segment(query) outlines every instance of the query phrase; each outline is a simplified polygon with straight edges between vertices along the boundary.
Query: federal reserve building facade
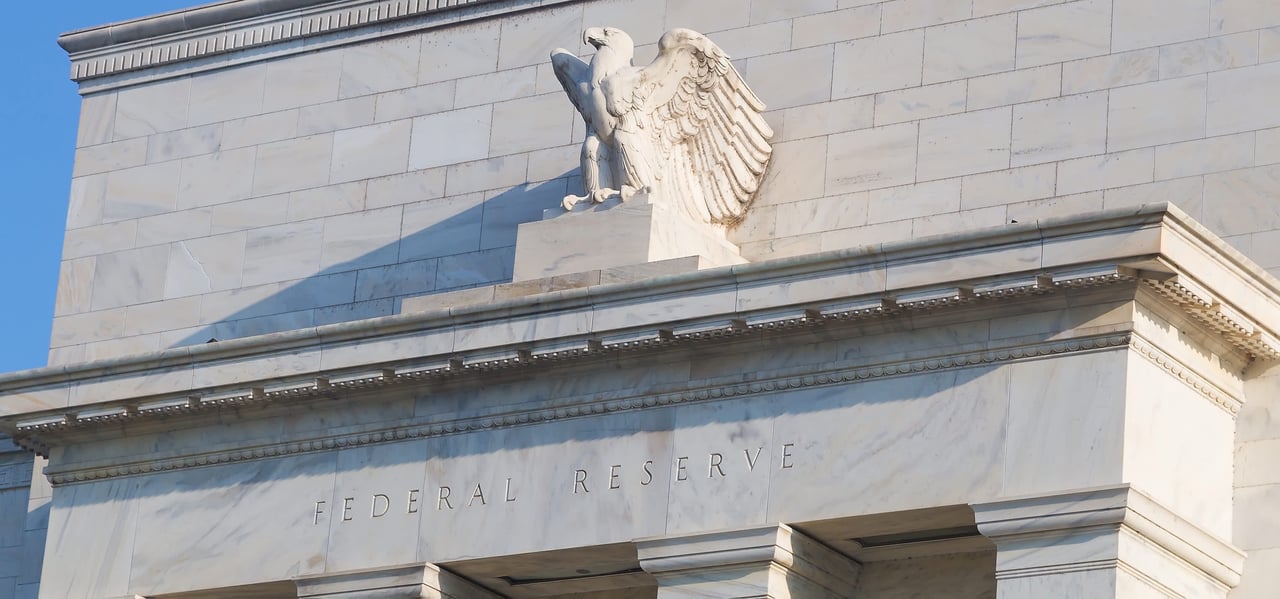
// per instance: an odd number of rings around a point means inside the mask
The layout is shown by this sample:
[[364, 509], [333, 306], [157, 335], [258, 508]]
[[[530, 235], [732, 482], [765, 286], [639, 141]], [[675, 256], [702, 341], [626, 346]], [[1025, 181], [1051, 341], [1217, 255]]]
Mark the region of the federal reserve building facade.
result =
[[774, 598], [1261, 599], [1280, 597], [1280, 9], [1275, 0], [232, 0], [61, 35], [82, 104], [48, 367], [0, 375], [0, 599]]

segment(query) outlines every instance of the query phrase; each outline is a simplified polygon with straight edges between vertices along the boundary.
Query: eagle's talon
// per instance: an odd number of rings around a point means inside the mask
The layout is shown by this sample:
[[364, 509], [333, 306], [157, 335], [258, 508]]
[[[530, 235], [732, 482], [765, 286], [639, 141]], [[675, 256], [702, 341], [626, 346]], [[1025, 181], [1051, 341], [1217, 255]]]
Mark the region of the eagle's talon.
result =
[[614, 197], [620, 195], [620, 191], [609, 188], [603, 188], [595, 191], [591, 194], [592, 201], [595, 203], [603, 203]]

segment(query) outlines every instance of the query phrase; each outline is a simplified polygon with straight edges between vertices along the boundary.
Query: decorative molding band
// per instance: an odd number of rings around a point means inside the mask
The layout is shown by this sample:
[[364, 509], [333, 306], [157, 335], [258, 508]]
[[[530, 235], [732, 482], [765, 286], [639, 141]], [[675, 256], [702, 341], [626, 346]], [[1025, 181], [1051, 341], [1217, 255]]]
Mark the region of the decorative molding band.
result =
[[[965, 300], [940, 303], [913, 301], [921, 295], [957, 295], [956, 289], [968, 289], [972, 286], [941, 286], [941, 292], [925, 289], [903, 294], [878, 294], [850, 301], [846, 299], [833, 304], [818, 303], [813, 307], [796, 307], [697, 320], [665, 326], [658, 325], [619, 332], [601, 332], [599, 338], [574, 338], [496, 345], [465, 352], [424, 357], [403, 361], [323, 372], [280, 381], [245, 382], [233, 387], [189, 389], [177, 394], [118, 402], [108, 405], [71, 408], [17, 422], [15, 441], [27, 448], [43, 451], [43, 445], [31, 437], [43, 433], [82, 428], [142, 417], [161, 416], [274, 401], [333, 395], [334, 391], [358, 391], [419, 380], [451, 377], [466, 373], [518, 368], [618, 350], [625, 351], [649, 350], [681, 343], [740, 336], [744, 334], [821, 325], [828, 322], [857, 321], [928, 311], [957, 308], [980, 300], [999, 301], [1026, 294], [977, 295], [967, 291]], [[1134, 281], [1134, 276], [1117, 265], [1091, 269], [1086, 273], [1071, 272], [1046, 276], [1052, 284], [1035, 293]], [[1007, 284], [1039, 277], [1017, 277]]]
[[956, 368], [970, 367], [1052, 355], [1123, 347], [1131, 344], [1132, 334], [1125, 333], [1061, 340], [1022, 346], [983, 350], [938, 357], [864, 366], [838, 368], [801, 375], [784, 376], [748, 382], [704, 381], [700, 385], [670, 392], [586, 401], [564, 406], [520, 410], [499, 414], [329, 435], [305, 440], [292, 441], [185, 456], [65, 469], [45, 468], [50, 482], [57, 485], [182, 469], [393, 442], [409, 439], [437, 437], [486, 430], [522, 426], [567, 419], [764, 394], [793, 389], [828, 386]]
[[[71, 57], [71, 79], [77, 82], [291, 42], [357, 29], [384, 26], [417, 17], [440, 16], [431, 23], [441, 25], [557, 3], [565, 0], [346, 0], [323, 2], [312, 0], [242, 0], [201, 7], [67, 33], [58, 40]], [[483, 4], [494, 4], [491, 10], [459, 10]], [[300, 42], [295, 51], [305, 51]]]
[[[1165, 559], [1198, 572], [1226, 589], [1238, 585], [1246, 554], [1127, 484], [1050, 495], [1022, 497], [972, 505], [979, 531], [996, 543], [998, 552], [1003, 547], [1023, 549], [1037, 545], [1040, 550], [1016, 568], [997, 569], [996, 579], [1017, 578], [1123, 567], [1144, 551], [1154, 550]], [[1075, 543], [1070, 539], [1092, 537], [1101, 531], [1133, 535], [1147, 542], [1150, 548], [1108, 544], [1088, 555], [1069, 548]]]
[[[1058, 564], [1047, 566], [1040, 566], [1002, 570], [998, 570], [995, 575], [996, 580], [1002, 580], [1084, 572], [1102, 570], [1110, 570], [1120, 566], [1121, 560], [1114, 558], [1079, 562], [1067, 564]], [[1120, 524], [1112, 524], [1107, 527], [1119, 530]]]
[[[831, 322], [874, 319], [915, 312], [946, 310], [982, 301], [994, 301], [1073, 288], [1086, 288], [1144, 280], [1146, 275], [1121, 266], [1105, 265], [1082, 270], [1018, 277], [981, 285], [942, 285], [943, 295], [967, 298], [958, 302], [914, 302], [909, 299], [935, 292], [924, 289], [905, 294], [876, 295], [752, 313], [621, 332], [601, 331], [591, 338], [576, 337], [481, 348], [469, 353], [439, 355], [310, 374], [284, 380], [246, 382], [230, 387], [185, 390], [180, 393], [125, 400], [97, 406], [71, 407], [15, 423], [15, 442], [44, 456], [50, 447], [50, 435], [150, 418], [197, 414], [231, 407], [257, 405], [332, 396], [336, 393], [391, 388], [427, 380], [443, 380], [476, 373], [525, 368], [620, 351], [648, 351], [667, 346], [784, 329], [819, 326]], [[1078, 350], [1082, 348], [1065, 344], [1057, 350], [1014, 348], [984, 355], [972, 354], [866, 367], [839, 381], [826, 381], [820, 373], [817, 384], [887, 376]], [[1239, 413], [1240, 401], [1144, 339], [1132, 345], [1133, 349], [1230, 414]], [[491, 418], [466, 424], [458, 422], [428, 434], [446, 434], [496, 426]], [[554, 415], [522, 413], [517, 421], [495, 423], [500, 426], [581, 414]], [[703, 390], [716, 398], [749, 393], [738, 389]], [[776, 382], [763, 381], [750, 384], [774, 391]], [[598, 403], [591, 408], [596, 413], [614, 409]], [[667, 403], [706, 399], [662, 398]], [[786, 386], [807, 386], [816, 383], [803, 381]], [[999, 293], [987, 293], [986, 287], [1006, 290]], [[711, 380], [699, 384], [715, 386]]]
[[1234, 307], [1226, 304], [1187, 275], [1181, 274], [1163, 281], [1148, 279], [1144, 282], [1167, 300], [1181, 307], [1191, 316], [1218, 333], [1239, 349], [1262, 360], [1274, 360], [1280, 358], [1280, 339], [1269, 333]]
[[[824, 591], [823, 596], [841, 596], [856, 585], [862, 565], [785, 523], [749, 529], [700, 533], [637, 540], [636, 548], [641, 568], [659, 579], [659, 585], [675, 587], [678, 593], [682, 583], [702, 584], [708, 574], [735, 572], [738, 588], [734, 596], [809, 596], [796, 591], [798, 587], [811, 585]], [[782, 581], [771, 576], [753, 583], [738, 577], [747, 572], [762, 572], [776, 569], [786, 572]]]
[[[1142, 571], [1127, 561], [1123, 560], [1118, 560], [1117, 569], [1126, 573], [1149, 587], [1154, 591], [1165, 597], [1178, 597], [1179, 593], [1175, 590], [1164, 584], [1146, 572]], [[1231, 589], [1217, 578], [1211, 578], [1211, 581], [1221, 589], [1224, 594]]]
[[434, 564], [427, 563], [379, 569], [370, 569], [306, 576], [295, 579], [298, 599], [332, 599], [373, 594], [379, 597], [447, 597], [451, 599], [500, 599], [501, 597], [469, 580], [445, 570]]
[[1243, 401], [1218, 387], [1183, 363], [1157, 347], [1149, 341], [1138, 335], [1132, 335], [1130, 346], [1134, 351], [1184, 384], [1223, 410], [1235, 417], [1243, 405]]

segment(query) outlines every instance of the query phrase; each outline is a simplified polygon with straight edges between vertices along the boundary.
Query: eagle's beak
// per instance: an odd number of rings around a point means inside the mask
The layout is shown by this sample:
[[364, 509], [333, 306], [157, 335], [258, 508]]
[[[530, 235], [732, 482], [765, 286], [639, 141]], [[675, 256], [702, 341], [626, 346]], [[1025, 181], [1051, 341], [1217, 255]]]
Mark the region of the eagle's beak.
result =
[[584, 43], [588, 44], [594, 47], [598, 50], [605, 44], [605, 34], [602, 28], [595, 27], [587, 29], [584, 33], [583, 38]]

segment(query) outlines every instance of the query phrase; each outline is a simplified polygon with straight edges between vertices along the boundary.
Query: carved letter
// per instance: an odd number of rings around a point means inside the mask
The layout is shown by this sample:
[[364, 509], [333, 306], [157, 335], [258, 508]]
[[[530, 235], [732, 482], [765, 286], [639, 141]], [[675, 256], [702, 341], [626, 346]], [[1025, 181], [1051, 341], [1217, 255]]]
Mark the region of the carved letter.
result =
[[510, 502], [515, 501], [515, 497], [511, 494], [511, 478], [507, 477], [506, 480], [505, 497], [505, 501]]
[[354, 498], [344, 498], [343, 507], [343, 514], [342, 521], [349, 521], [353, 518], [350, 516], [351, 504], [354, 500]]
[[721, 465], [723, 458], [722, 454], [718, 453], [711, 453], [709, 461], [709, 470], [708, 477], [713, 479], [714, 472], [718, 471], [721, 477], [726, 477]]
[[583, 492], [588, 493], [589, 491], [585, 483], [587, 472], [586, 470], [578, 469], [575, 473], [575, 480], [573, 493], [578, 494], [578, 487], [581, 486]]
[[409, 491], [407, 505], [407, 513], [411, 514], [419, 512], [417, 508], [419, 489], [414, 489]]
[[315, 504], [314, 519], [313, 524], [318, 525], [319, 516], [324, 513], [323, 506], [327, 503], [324, 501], [316, 501]]
[[[375, 494], [372, 499], [371, 514], [371, 518], [384, 517], [389, 510], [390, 504], [389, 497], [384, 494]], [[377, 504], [380, 498], [384, 504], [380, 513]]]
[[645, 480], [641, 482], [642, 486], [648, 486], [653, 481], [653, 476], [649, 468], [653, 463], [652, 459], [644, 463], [642, 468], [646, 476]]
[[448, 499], [451, 492], [450, 488], [446, 486], [441, 486], [439, 489], [439, 494], [437, 507], [438, 511], [442, 509], [441, 506], [446, 506], [450, 509], [453, 509]]
[[477, 484], [469, 501], [467, 505], [470, 507], [478, 497], [482, 506], [486, 504], [480, 484]]
[[689, 457], [678, 457], [676, 465], [677, 465], [677, 480], [680, 481], [687, 480], [688, 476], [687, 477], [686, 467], [684, 463]]
[[789, 461], [792, 456], [790, 449], [795, 445], [792, 443], [783, 444], [782, 460], [781, 469], [787, 469], [792, 468], [793, 464]]
[[616, 489], [621, 486], [616, 482], [619, 476], [618, 471], [621, 467], [621, 465], [614, 465], [610, 467], [610, 476], [609, 489]]
[[749, 471], [753, 471], [755, 466], [762, 451], [763, 447], [757, 448], [757, 450], [753, 458], [748, 449], [744, 449], [744, 454], [748, 463], [749, 467]]

